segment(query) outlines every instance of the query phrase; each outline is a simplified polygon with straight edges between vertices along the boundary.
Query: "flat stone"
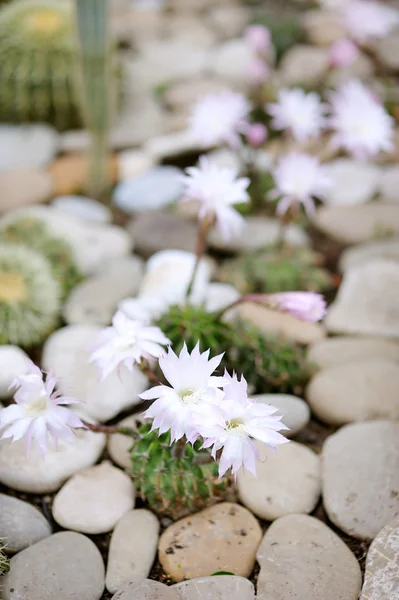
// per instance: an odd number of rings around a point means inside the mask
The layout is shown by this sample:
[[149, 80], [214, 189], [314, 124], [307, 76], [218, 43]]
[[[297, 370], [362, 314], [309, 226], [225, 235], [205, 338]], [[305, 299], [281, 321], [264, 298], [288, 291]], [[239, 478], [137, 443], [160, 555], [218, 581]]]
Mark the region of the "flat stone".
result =
[[0, 230], [20, 217], [30, 217], [42, 220], [47, 226], [51, 234], [65, 240], [70, 244], [76, 264], [84, 275], [88, 275], [101, 268], [106, 260], [117, 259], [127, 256], [133, 247], [133, 239], [124, 228], [113, 225], [103, 225], [91, 223], [75, 217], [61, 213], [49, 206], [34, 205], [5, 215], [0, 220]]
[[280, 69], [282, 84], [286, 86], [301, 84], [311, 86], [315, 86], [319, 84], [327, 73], [329, 66], [329, 51], [325, 48], [297, 44], [286, 52], [281, 60]]
[[364, 423], [355, 423], [343, 427], [335, 434], [327, 438], [322, 451], [323, 501], [329, 519], [344, 532], [359, 539], [373, 539], [383, 527], [399, 514], [399, 472], [397, 468], [399, 457], [399, 423], [384, 421], [375, 421]]
[[320, 420], [331, 425], [341, 425], [349, 422], [376, 419], [399, 419], [399, 397], [397, 392], [399, 385], [399, 374], [398, 363], [387, 358], [377, 357], [370, 357], [330, 366], [320, 371], [313, 377], [308, 386], [306, 394], [312, 410]]
[[15, 391], [16, 390], [8, 390], [13, 381], [16, 377], [27, 372], [28, 370], [28, 356], [23, 350], [16, 346], [8, 345], [0, 345], [0, 399], [6, 399], [12, 397]]
[[[233, 237], [227, 241], [223, 239], [217, 229], [213, 229], [210, 233], [208, 241], [209, 245], [215, 248], [231, 252], [248, 253], [250, 254], [269, 245], [274, 245], [277, 241], [279, 230], [279, 222], [277, 219], [259, 216], [250, 216], [245, 219], [245, 224], [239, 236]], [[290, 224], [286, 229], [284, 237], [285, 242], [289, 245], [296, 246], [304, 246], [309, 243], [309, 239], [304, 230], [295, 224]]]
[[[131, 471], [131, 462], [130, 449], [132, 445], [132, 440], [131, 436], [118, 433], [108, 435], [107, 448], [108, 452], [113, 462], [129, 472]], [[136, 430], [138, 421], [143, 421], [136, 415], [132, 415], [123, 419], [116, 424], [120, 427], [124, 427]]]
[[0, 538], [5, 541], [7, 552], [18, 552], [48, 536], [52, 533], [50, 524], [40, 511], [30, 504], [16, 498], [4, 494], [0, 494]]
[[93, 542], [83, 535], [72, 532], [59, 532], [24, 550], [11, 559], [11, 570], [2, 580], [2, 590], [4, 600], [20, 600], [24, 599], [35, 600], [70, 600], [74, 599], [85, 600], [100, 600], [104, 587], [104, 566], [101, 554]]
[[255, 600], [255, 590], [253, 584], [246, 578], [228, 575], [221, 576], [205, 577], [193, 579], [176, 584], [172, 588], [177, 594], [178, 600]]
[[396, 600], [399, 587], [399, 518], [397, 517], [391, 521], [381, 530], [373, 541], [368, 552], [366, 562], [365, 578], [360, 600]]
[[345, 249], [340, 256], [338, 265], [341, 272], [344, 272], [353, 267], [358, 266], [376, 259], [385, 259], [399, 262], [399, 237], [361, 244]]
[[342, 282], [335, 300], [328, 310], [325, 320], [327, 330], [334, 333], [357, 334], [393, 337], [399, 337], [399, 306], [397, 300], [399, 293], [399, 264], [388, 260], [376, 259], [370, 262], [349, 269], [344, 275]]
[[0, 441], [0, 482], [9, 487], [19, 491], [37, 494], [51, 493], [59, 489], [64, 482], [75, 473], [92, 465], [100, 458], [105, 446], [105, 434], [77, 429], [74, 443], [60, 442], [57, 450], [52, 444], [43, 458], [33, 444], [28, 454], [26, 454], [24, 439], [13, 443], [7, 440]]
[[213, 6], [207, 15], [209, 24], [216, 30], [219, 37], [225, 39], [229, 39], [242, 36], [244, 30], [251, 18], [250, 8], [242, 5], [230, 6]]
[[0, 213], [11, 211], [24, 206], [46, 201], [51, 195], [53, 190], [53, 186], [51, 177], [46, 171], [31, 167], [19, 167], [0, 171]]
[[58, 211], [82, 219], [91, 223], [95, 223], [106, 224], [112, 222], [112, 213], [108, 207], [96, 200], [85, 196], [75, 195], [63, 195], [53, 199], [51, 206]]
[[124, 181], [133, 179], [150, 171], [154, 166], [154, 159], [147, 153], [142, 150], [130, 149], [121, 152], [117, 154], [118, 168], [118, 181]]
[[393, 340], [381, 338], [367, 337], [353, 337], [337, 336], [319, 341], [309, 347], [307, 355], [307, 360], [311, 363], [322, 369], [338, 365], [345, 365], [350, 362], [362, 361], [368, 359], [388, 359], [399, 362], [399, 343]]
[[319, 208], [312, 218], [315, 225], [323, 232], [338, 242], [345, 244], [358, 244], [364, 242], [371, 241], [378, 238], [378, 236], [399, 234], [399, 206], [380, 202], [376, 202], [358, 206], [328, 206]]
[[27, 167], [40, 168], [45, 166], [50, 162], [57, 152], [59, 143], [59, 135], [54, 129], [47, 125], [41, 124], [33, 125], [0, 125], [0, 170], [23, 167]]
[[325, 337], [325, 332], [323, 328], [320, 324], [303, 321], [287, 313], [281, 313], [266, 308], [253, 303], [246, 302], [241, 304], [238, 308], [240, 318], [251, 323], [262, 331], [268, 333], [282, 336], [293, 341], [305, 344], [310, 344]]
[[136, 249], [141, 254], [147, 257], [161, 250], [174, 249], [183, 250], [194, 253], [197, 227], [195, 222], [181, 216], [172, 212], [168, 212], [154, 211], [155, 212], [143, 213], [129, 223], [128, 229], [132, 234], [135, 241]]
[[395, 164], [383, 166], [380, 181], [380, 190], [381, 198], [383, 202], [391, 203], [399, 203], [399, 165]]
[[76, 410], [81, 414], [96, 420], [105, 421], [115, 417], [118, 413], [141, 402], [137, 395], [147, 389], [148, 380], [137, 367], [133, 367], [133, 371], [129, 372], [123, 365], [118, 372], [114, 372], [100, 382], [99, 372], [95, 364], [89, 362], [90, 356], [98, 340], [99, 328], [93, 325], [73, 325], [62, 328], [50, 335], [43, 348], [42, 367], [60, 378], [57, 388], [64, 394], [80, 399], [83, 404], [76, 406]]
[[89, 323], [100, 325], [109, 325], [120, 301], [127, 297], [135, 295], [138, 291], [143, 275], [143, 263], [138, 257], [130, 256], [112, 262], [107, 269], [103, 269], [100, 273], [89, 278], [76, 286], [69, 295], [63, 307], [63, 316], [68, 325]]
[[56, 495], [53, 502], [52, 510], [55, 521], [64, 528], [90, 534], [99, 534], [111, 531], [122, 516], [134, 507], [135, 497], [135, 490], [131, 478], [119, 469], [111, 465], [110, 461], [105, 461], [100, 464], [84, 470], [72, 476]]
[[199, 143], [198, 138], [188, 129], [185, 130], [181, 131], [172, 132], [162, 136], [153, 137], [145, 144], [144, 149], [152, 158], [156, 162], [160, 162], [168, 160], [172, 160], [189, 153], [202, 150], [205, 148]]
[[202, 100], [205, 95], [217, 93], [225, 89], [225, 84], [214, 78], [205, 78], [186, 80], [180, 81], [170, 85], [163, 95], [162, 100], [170, 110], [176, 111], [187, 115], [192, 111], [193, 107], [198, 101]]
[[257, 401], [266, 404], [270, 404], [279, 410], [274, 414], [277, 416], [282, 416], [282, 421], [290, 430], [280, 432], [288, 437], [294, 436], [303, 429], [304, 429], [310, 420], [310, 411], [309, 407], [305, 401], [295, 396], [287, 394], [262, 394], [253, 396]]
[[376, 195], [381, 177], [380, 169], [376, 166], [356, 161], [349, 158], [340, 158], [331, 162], [325, 166], [327, 174], [331, 181], [331, 185], [326, 191], [323, 200], [327, 205], [343, 205], [347, 206], [354, 205], [363, 204], [369, 201]]
[[329, 87], [336, 88], [348, 81], [352, 79], [358, 79], [368, 85], [372, 84], [374, 78], [375, 70], [374, 63], [368, 55], [362, 53], [357, 56], [357, 58], [349, 65], [336, 68], [330, 70], [325, 80], [325, 84]]
[[288, 600], [292, 598], [299, 600], [358, 600], [362, 580], [360, 567], [356, 558], [345, 543], [328, 527], [318, 519], [305, 515], [289, 515], [276, 520], [268, 529], [258, 550], [257, 559], [261, 567], [257, 584], [258, 600]]
[[114, 593], [132, 581], [141, 581], [148, 577], [157, 552], [159, 529], [159, 522], [155, 515], [146, 509], [128, 511], [117, 523], [111, 538], [109, 549], [106, 577], [106, 587], [110, 593]]
[[183, 185], [180, 179], [182, 172], [175, 167], [169, 166], [160, 166], [130, 180], [127, 180], [119, 184], [115, 189], [113, 197], [114, 204], [119, 208], [129, 214], [136, 212], [156, 210], [172, 203], [179, 199], [183, 189]]
[[260, 456], [256, 466], [257, 472], [256, 479], [248, 470], [243, 470], [238, 473], [237, 482], [238, 492], [241, 502], [257, 516], [262, 519], [271, 520], [293, 513], [310, 513], [315, 507], [319, 499], [321, 483], [320, 478], [320, 461], [318, 456], [304, 445], [294, 442], [280, 445], [276, 451], [255, 439], [254, 444]]
[[139, 582], [132, 582], [117, 592], [112, 598], [112, 600], [180, 600], [172, 588], [153, 580], [147, 579]]
[[399, 69], [399, 32], [395, 31], [382, 37], [375, 42], [374, 47], [378, 59], [383, 65], [386, 68], [394, 71]]
[[[57, 159], [50, 165], [48, 171], [53, 181], [54, 195], [66, 195], [80, 193], [87, 183], [90, 166], [89, 155], [81, 153], [65, 154]], [[110, 184], [114, 184], [117, 180], [117, 162], [115, 156], [110, 156], [108, 163], [108, 176]], [[91, 141], [85, 132], [81, 132], [86, 135], [84, 135], [85, 144], [80, 143], [83, 148], [87, 150]]]
[[305, 10], [301, 20], [308, 40], [310, 43], [318, 46], [329, 46], [336, 41], [340, 40], [346, 36], [346, 32], [337, 12], [326, 10], [314, 9], [316, 10]]
[[249, 511], [240, 505], [226, 502], [215, 505], [200, 512], [180, 520], [167, 528], [161, 536], [159, 543], [159, 560], [163, 569], [175, 581], [179, 582], [183, 580], [209, 576], [218, 571], [227, 571], [243, 577], [248, 577], [252, 571], [255, 559], [255, 554], [261, 538], [261, 529], [257, 521]]
[[250, 66], [256, 55], [252, 49], [244, 38], [236, 38], [238, 39], [229, 40], [225, 42], [213, 49], [210, 59], [210, 69], [212, 74], [217, 78], [238, 89], [245, 90], [251, 82], [250, 75]]

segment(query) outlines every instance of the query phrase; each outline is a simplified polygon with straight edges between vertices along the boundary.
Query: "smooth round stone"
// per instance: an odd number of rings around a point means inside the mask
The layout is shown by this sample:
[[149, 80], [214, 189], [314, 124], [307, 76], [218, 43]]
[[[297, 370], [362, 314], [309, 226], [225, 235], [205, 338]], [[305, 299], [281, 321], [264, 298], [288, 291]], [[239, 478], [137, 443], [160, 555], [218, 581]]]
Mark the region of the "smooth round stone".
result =
[[[223, 250], [231, 252], [248, 253], [250, 254], [269, 245], [274, 245], [277, 241], [279, 230], [279, 222], [277, 219], [259, 216], [256, 217], [250, 216], [245, 218], [245, 223], [238, 236], [234, 236], [228, 240], [224, 240], [216, 228], [211, 231], [208, 240], [210, 246]], [[288, 245], [297, 246], [305, 246], [309, 243], [309, 239], [303, 229], [293, 223], [287, 226], [284, 236], [284, 240]]]
[[237, 37], [241, 36], [251, 17], [251, 14], [248, 7], [240, 5], [234, 6], [233, 7], [232, 2], [230, 6], [218, 6], [214, 5], [210, 10], [208, 15], [209, 22], [212, 28], [216, 29], [219, 37], [228, 38]]
[[51, 196], [53, 189], [53, 182], [50, 174], [44, 170], [32, 167], [19, 167], [17, 168], [0, 171], [0, 214], [4, 212], [10, 212], [28, 205], [46, 201]]
[[153, 580], [148, 579], [138, 582], [132, 582], [117, 592], [112, 598], [112, 600], [180, 600], [172, 588]]
[[155, 210], [168, 205], [179, 199], [183, 190], [183, 185], [181, 180], [182, 172], [175, 167], [169, 166], [159, 166], [130, 180], [127, 180], [117, 185], [114, 192], [113, 201], [116, 206], [127, 213]]
[[27, 455], [25, 448], [25, 441], [9, 442], [8, 440], [0, 441], [0, 482], [9, 487], [24, 492], [39, 494], [50, 493], [58, 490], [65, 481], [75, 473], [92, 465], [100, 458], [105, 446], [105, 434], [77, 429], [76, 438], [73, 443], [60, 441], [58, 449], [51, 445], [43, 458], [33, 444]]
[[65, 195], [54, 198], [51, 204], [52, 207], [59, 212], [93, 223], [106, 224], [112, 222], [112, 214], [109, 208], [96, 200], [88, 197], [76, 195]]
[[310, 419], [310, 411], [309, 407], [305, 401], [295, 396], [287, 394], [262, 394], [253, 396], [257, 401], [266, 404], [271, 405], [278, 409], [274, 416], [282, 416], [282, 423], [288, 427], [289, 431], [280, 432], [288, 437], [291, 437], [295, 435], [305, 428]]
[[149, 139], [144, 147], [145, 151], [149, 153], [153, 160], [159, 162], [173, 159], [182, 156], [186, 154], [195, 152], [203, 149], [197, 137], [192, 132], [189, 128], [182, 131], [175, 131], [162, 136], [157, 136]]
[[324, 82], [324, 84], [330, 88], [335, 89], [350, 80], [357, 79], [368, 85], [374, 80], [375, 70], [375, 64], [369, 56], [363, 53], [361, 53], [351, 64], [343, 67], [331, 69], [328, 74]]
[[280, 72], [282, 84], [287, 86], [292, 85], [302, 84], [311, 86], [318, 85], [327, 73], [329, 66], [329, 55], [328, 50], [324, 48], [298, 44], [287, 51], [282, 58], [280, 66]]
[[55, 496], [52, 509], [54, 518], [57, 523], [66, 529], [70, 529], [85, 533], [94, 534], [105, 533], [112, 530], [119, 519], [126, 513], [134, 507], [135, 499], [135, 490], [131, 478], [119, 469], [113, 466], [107, 460], [98, 465], [94, 466], [73, 475]]
[[134, 296], [138, 291], [143, 275], [143, 263], [138, 257], [132, 256], [115, 261], [106, 269], [77, 285], [68, 296], [63, 308], [63, 315], [66, 322], [71, 325], [88, 323], [100, 325], [109, 325], [117, 309], [119, 302], [129, 296]]
[[260, 330], [270, 334], [274, 334], [302, 344], [309, 344], [324, 338], [326, 334], [323, 328], [320, 324], [303, 321], [287, 313], [281, 313], [253, 303], [246, 302], [239, 305], [238, 310], [239, 317], [255, 326]]
[[176, 249], [194, 252], [195, 248], [196, 232], [197, 228], [196, 223], [172, 212], [167, 212], [156, 211], [152, 212], [139, 214], [128, 226], [128, 230], [132, 233], [137, 251], [144, 256], [148, 257], [159, 251], [171, 249]]
[[241, 502], [257, 516], [267, 520], [273, 520], [291, 513], [310, 513], [315, 507], [319, 499], [321, 484], [320, 461], [319, 456], [303, 445], [295, 442], [291, 442], [278, 446], [277, 450], [273, 450], [255, 439], [254, 443], [259, 455], [259, 459], [256, 464], [257, 474], [256, 479], [248, 470], [243, 470], [238, 473], [237, 482], [238, 492]]
[[305, 30], [307, 38], [311, 44], [323, 46], [329, 46], [334, 42], [344, 38], [346, 34], [344, 26], [338, 14], [333, 11], [316, 9], [314, 10], [308, 10], [304, 11], [301, 21]]
[[8, 345], [2, 345], [0, 348], [0, 399], [6, 399], [12, 397], [15, 390], [8, 390], [13, 381], [16, 377], [27, 372], [28, 370], [28, 361], [29, 359], [27, 355], [23, 350], [16, 346]]
[[43, 348], [42, 361], [42, 367], [60, 378], [58, 388], [64, 395], [72, 396], [80, 400], [81, 404], [74, 406], [75, 410], [84, 416], [101, 421], [106, 421], [114, 417], [120, 412], [141, 402], [138, 395], [148, 387], [148, 381], [145, 375], [135, 366], [131, 372], [124, 366], [112, 373], [101, 382], [99, 370], [94, 363], [89, 362], [91, 354], [98, 341], [99, 328], [93, 325], [86, 324], [68, 326], [60, 329], [49, 336]]
[[128, 149], [117, 154], [118, 176], [119, 181], [129, 181], [142, 174], [149, 172], [154, 165], [154, 161], [150, 154], [141, 150], [135, 150]]
[[4, 600], [70, 600], [74, 599], [85, 600], [100, 600], [104, 589], [104, 564], [100, 553], [95, 544], [85, 536], [74, 532], [59, 532], [24, 550], [11, 559], [11, 570], [2, 580], [2, 590]]
[[193, 579], [176, 584], [171, 589], [176, 592], [179, 600], [224, 600], [228, 598], [230, 600], [255, 600], [255, 590], [253, 584], [246, 578], [228, 575], [221, 576], [205, 577]]
[[371, 357], [342, 364], [333, 365], [318, 372], [309, 383], [306, 394], [311, 409], [320, 420], [331, 425], [341, 425], [349, 422], [376, 419], [399, 419], [399, 372], [398, 363], [386, 358]]
[[[132, 440], [131, 436], [118, 433], [108, 435], [107, 449], [110, 456], [114, 463], [126, 470], [130, 473], [131, 467], [131, 462], [130, 449], [132, 445]], [[124, 427], [136, 430], [138, 422], [143, 420], [136, 415], [132, 415], [123, 419], [117, 423], [118, 427]]]
[[399, 588], [399, 517], [396, 517], [381, 530], [373, 541], [369, 549], [366, 561], [365, 578], [360, 600], [396, 600]]
[[225, 308], [236, 301], [241, 295], [236, 288], [229, 284], [221, 283], [210, 283], [207, 288], [205, 302], [206, 310], [210, 312], [224, 309]]
[[0, 539], [5, 540], [7, 552], [18, 552], [48, 536], [52, 533], [50, 524], [45, 518], [40, 511], [30, 504], [8, 495], [0, 494]]
[[356, 558], [343, 541], [328, 527], [318, 519], [305, 515], [291, 515], [280, 518], [270, 525], [258, 550], [257, 559], [261, 567], [257, 585], [258, 598], [269, 598], [275, 600], [288, 600], [292, 598], [299, 600], [358, 600], [362, 580], [360, 568]]
[[261, 529], [258, 522], [250, 512], [240, 505], [226, 502], [215, 505], [200, 512], [180, 520], [168, 527], [161, 536], [159, 542], [159, 560], [165, 572], [169, 574], [172, 579], [177, 582], [198, 577], [207, 577], [218, 571], [227, 571], [243, 577], [248, 577], [252, 571], [254, 565], [256, 551], [262, 536]]
[[399, 423], [386, 421], [374, 421], [372, 422], [351, 424], [343, 427], [335, 434], [327, 438], [322, 451], [323, 496], [324, 505], [329, 518], [337, 527], [352, 536], [361, 539], [373, 539], [383, 527], [399, 514]]
[[344, 365], [350, 362], [355, 362], [367, 359], [376, 359], [385, 358], [399, 362], [399, 342], [392, 340], [382, 338], [364, 337], [352, 337], [338, 336], [318, 341], [309, 347], [307, 355], [307, 361], [322, 369], [338, 365]]
[[216, 47], [213, 51], [209, 61], [211, 72], [216, 78], [223, 81], [236, 88], [245, 89], [251, 83], [249, 71], [250, 66], [256, 55], [245, 39], [241, 38], [236, 39], [229, 40]]
[[366, 243], [347, 248], [341, 253], [338, 265], [340, 272], [344, 273], [345, 272], [353, 267], [356, 267], [377, 259], [390, 260], [397, 262], [399, 262], [399, 237], [395, 237], [384, 240]]
[[218, 93], [225, 89], [225, 85], [213, 78], [202, 78], [193, 80], [181, 81], [171, 84], [165, 92], [162, 99], [166, 106], [171, 110], [188, 115], [192, 110], [193, 106], [207, 95]]
[[336, 333], [371, 335], [399, 338], [399, 304], [397, 300], [399, 296], [399, 264], [388, 260], [376, 259], [370, 262], [352, 268], [345, 273], [335, 301], [330, 305], [325, 318], [325, 325], [329, 332]]
[[47, 125], [39, 124], [41, 125], [0, 125], [0, 170], [23, 167], [33, 167], [37, 168], [44, 167], [53, 159], [57, 152], [59, 144], [59, 135], [54, 129]]
[[399, 165], [395, 164], [382, 167], [382, 175], [380, 179], [380, 192], [382, 201], [395, 203], [399, 202]]
[[370, 241], [376, 238], [380, 234], [388, 233], [391, 235], [399, 234], [399, 205], [391, 204], [380, 202], [374, 202], [363, 205], [353, 206], [325, 206], [318, 209], [312, 217], [314, 225], [329, 237], [343, 244], [357, 244]]
[[113, 259], [119, 259], [128, 255], [132, 249], [133, 243], [132, 238], [125, 229], [112, 225], [103, 225], [91, 223], [75, 217], [61, 213], [49, 206], [34, 205], [6, 215], [0, 219], [0, 229], [21, 216], [33, 217], [43, 220], [53, 235], [66, 240], [70, 245], [77, 265], [84, 275], [88, 275], [101, 268], [105, 261]]
[[395, 31], [390, 34], [385, 35], [376, 41], [374, 48], [375, 48], [378, 60], [382, 63], [384, 67], [395, 71], [399, 70], [399, 39], [398, 30]]
[[131, 581], [140, 581], [146, 579], [149, 574], [156, 555], [160, 525], [155, 515], [146, 509], [128, 511], [117, 523], [112, 535], [110, 543], [106, 576], [106, 588], [113, 594]]
[[352, 205], [363, 204], [371, 200], [377, 192], [381, 176], [380, 169], [376, 166], [355, 161], [351, 159], [343, 158], [333, 161], [325, 166], [326, 172], [330, 179], [331, 185], [326, 191], [323, 201], [329, 205]]

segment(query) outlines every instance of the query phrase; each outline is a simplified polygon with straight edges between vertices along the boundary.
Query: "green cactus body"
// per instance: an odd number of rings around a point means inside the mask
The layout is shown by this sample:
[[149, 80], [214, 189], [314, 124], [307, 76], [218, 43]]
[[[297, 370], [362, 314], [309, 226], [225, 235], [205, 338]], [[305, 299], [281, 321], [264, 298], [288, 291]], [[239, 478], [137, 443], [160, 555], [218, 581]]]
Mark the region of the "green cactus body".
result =
[[218, 480], [218, 464], [211, 459], [209, 451], [200, 449], [201, 441], [193, 445], [185, 444], [179, 457], [174, 456], [177, 443], [170, 445], [170, 432], [165, 433], [159, 436], [157, 431], [150, 431], [152, 424], [146, 423], [139, 428], [138, 435], [134, 438], [131, 453], [132, 478], [141, 497], [156, 513], [170, 516], [175, 519], [203, 508], [222, 497], [231, 480], [227, 477]]
[[76, 91], [75, 77], [76, 47], [73, 26], [73, 4], [64, 0], [16, 0], [0, 10], [0, 120], [17, 123], [39, 121], [53, 123], [58, 129], [75, 128], [82, 125]]
[[60, 310], [60, 286], [53, 276], [49, 262], [43, 256], [29, 248], [22, 245], [7, 243], [0, 243], [0, 344], [13, 344], [28, 347], [40, 343], [56, 327]]
[[270, 247], [251, 255], [241, 257], [225, 262], [220, 271], [219, 278], [224, 282], [232, 284], [242, 293], [269, 293], [301, 290], [321, 292], [333, 287], [332, 277], [327, 270], [320, 266], [320, 256], [307, 248], [299, 248], [289, 247], [282, 249], [277, 249]]
[[44, 255], [51, 265], [53, 275], [61, 285], [61, 289], [62, 299], [64, 299], [75, 285], [81, 281], [83, 277], [80, 272], [74, 261], [72, 250], [68, 243], [60, 239], [51, 236], [45, 223], [37, 219], [29, 217], [20, 217], [6, 226], [0, 233], [0, 241], [27, 245], [34, 250]]

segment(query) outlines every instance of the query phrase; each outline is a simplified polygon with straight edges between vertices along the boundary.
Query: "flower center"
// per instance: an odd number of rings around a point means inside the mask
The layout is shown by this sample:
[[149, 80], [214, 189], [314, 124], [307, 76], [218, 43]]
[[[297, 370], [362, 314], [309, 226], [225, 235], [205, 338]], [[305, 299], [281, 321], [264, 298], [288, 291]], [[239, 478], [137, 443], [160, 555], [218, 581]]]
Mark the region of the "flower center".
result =
[[179, 396], [182, 403], [190, 405], [191, 404], [198, 404], [200, 399], [201, 394], [199, 390], [191, 389], [186, 389], [179, 392]]
[[247, 434], [245, 425], [243, 422], [238, 419], [233, 419], [227, 423], [227, 430], [237, 435], [245, 435]]
[[22, 276], [16, 273], [5, 273], [0, 273], [0, 301], [4, 301], [9, 303], [16, 302], [20, 301], [25, 299], [27, 294], [26, 284]]
[[36, 399], [30, 402], [24, 408], [26, 413], [31, 416], [38, 416], [41, 414], [46, 410], [47, 406], [47, 398], [44, 396], [38, 396]]

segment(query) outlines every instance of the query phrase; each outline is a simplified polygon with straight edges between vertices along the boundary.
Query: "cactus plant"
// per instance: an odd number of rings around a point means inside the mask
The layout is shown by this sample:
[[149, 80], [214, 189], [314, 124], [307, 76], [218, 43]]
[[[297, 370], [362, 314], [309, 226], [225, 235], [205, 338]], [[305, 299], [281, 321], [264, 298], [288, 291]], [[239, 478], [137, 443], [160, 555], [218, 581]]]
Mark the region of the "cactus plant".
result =
[[255, 292], [259, 293], [302, 290], [321, 292], [333, 287], [333, 280], [331, 274], [325, 269], [320, 266], [321, 257], [308, 248], [300, 248], [288, 247], [281, 249], [270, 247], [253, 254], [226, 261], [220, 271], [219, 278], [224, 282], [232, 284], [243, 294]]
[[218, 354], [225, 351], [227, 345], [231, 343], [233, 332], [230, 324], [216, 319], [214, 313], [207, 312], [203, 306], [196, 306], [187, 305], [183, 306], [171, 306], [167, 312], [156, 322], [158, 326], [172, 342], [172, 347], [175, 352], [179, 353], [185, 342], [190, 353], [198, 341], [202, 351], [211, 348], [213, 355]]
[[9, 560], [7, 556], [4, 551], [4, 546], [2, 540], [0, 540], [0, 577], [8, 572], [10, 565]]
[[170, 516], [175, 519], [205, 507], [222, 496], [227, 489], [230, 482], [228, 476], [218, 480], [218, 464], [211, 459], [209, 451], [199, 449], [201, 442], [192, 445], [185, 443], [182, 449], [181, 456], [175, 456], [177, 444], [170, 444], [170, 431], [159, 436], [157, 431], [151, 431], [151, 423], [144, 423], [139, 429], [137, 434], [134, 438], [131, 453], [132, 478], [141, 497], [156, 513]]
[[64, 0], [16, 0], [0, 10], [0, 120], [11, 122], [20, 122], [39, 121], [53, 123], [58, 129], [75, 128], [81, 126], [80, 110], [77, 97], [74, 65], [76, 61], [77, 50], [74, 37], [72, 4]]
[[64, 299], [75, 285], [83, 278], [74, 260], [72, 250], [66, 241], [52, 237], [45, 223], [41, 220], [30, 217], [19, 217], [4, 227], [0, 233], [0, 241], [5, 242], [24, 244], [45, 256], [51, 265], [53, 275], [61, 285], [61, 291], [62, 299]]
[[60, 286], [53, 276], [50, 265], [44, 257], [30, 248], [20, 245], [8, 243], [0, 243], [0, 344], [13, 344], [28, 347], [40, 343], [56, 326], [60, 310]]

